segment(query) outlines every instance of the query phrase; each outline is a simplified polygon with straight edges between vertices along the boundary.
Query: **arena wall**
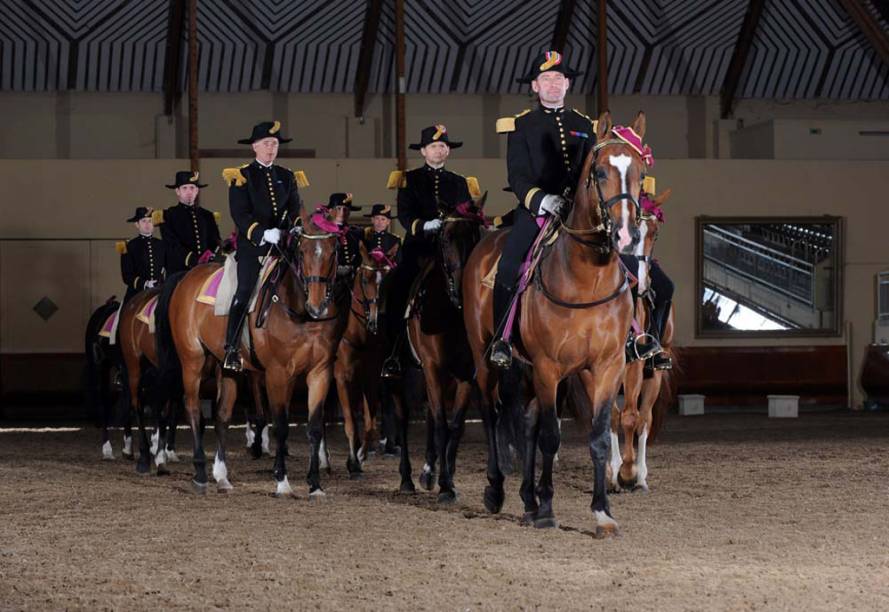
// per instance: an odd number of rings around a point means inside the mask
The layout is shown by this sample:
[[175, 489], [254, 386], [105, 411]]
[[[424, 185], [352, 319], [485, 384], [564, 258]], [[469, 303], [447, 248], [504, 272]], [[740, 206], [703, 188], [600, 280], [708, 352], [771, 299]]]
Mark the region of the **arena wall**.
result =
[[[665, 208], [667, 224], [658, 243], [657, 254], [676, 283], [678, 346], [827, 345], [846, 344], [853, 364], [853, 382], [857, 380], [865, 345], [870, 342], [874, 310], [874, 274], [889, 267], [889, 252], [885, 247], [885, 194], [889, 192], [889, 162], [852, 162], [749, 160], [658, 160], [654, 169], [659, 191], [671, 186], [674, 195]], [[16, 354], [68, 354], [82, 351], [82, 332], [90, 311], [110, 295], [122, 293], [113, 241], [131, 237], [133, 228], [123, 221], [137, 205], [166, 206], [175, 203], [163, 185], [186, 160], [159, 160], [0, 160], [0, 184], [4, 184], [4, 213], [0, 220], [0, 353], [8, 356]], [[694, 338], [694, 218], [699, 215], [837, 215], [845, 218], [844, 317], [851, 325], [851, 336], [780, 340], [719, 340]], [[385, 189], [386, 176], [395, 165], [393, 160], [305, 159], [285, 162], [306, 172], [312, 185], [303, 191], [307, 203], [323, 203], [333, 191], [352, 191], [359, 203], [394, 202], [394, 192]], [[504, 161], [497, 159], [470, 159], [455, 152], [451, 167], [459, 172], [478, 176], [483, 189], [489, 190], [489, 212], [504, 212], [513, 206], [508, 193], [500, 191], [506, 182]], [[210, 184], [201, 197], [204, 207], [223, 212], [222, 233], [232, 231], [221, 170], [243, 160], [213, 159], [202, 162], [202, 175]], [[45, 295], [58, 305], [59, 311], [44, 322], [32, 308]], [[855, 382], [853, 405], [863, 399]]]

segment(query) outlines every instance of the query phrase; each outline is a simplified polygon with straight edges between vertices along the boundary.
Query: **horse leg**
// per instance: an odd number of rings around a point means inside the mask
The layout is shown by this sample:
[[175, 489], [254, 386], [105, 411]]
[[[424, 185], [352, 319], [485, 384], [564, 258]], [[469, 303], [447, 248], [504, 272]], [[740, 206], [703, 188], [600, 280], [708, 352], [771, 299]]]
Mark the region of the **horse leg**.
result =
[[637, 361], [625, 367], [624, 384], [624, 406], [620, 413], [620, 428], [623, 432], [624, 438], [624, 446], [621, 458], [621, 463], [617, 476], [618, 484], [624, 489], [632, 489], [636, 483], [638, 474], [636, 461], [635, 438], [639, 416], [638, 406], [643, 382], [643, 361]]
[[182, 369], [185, 410], [193, 436], [193, 462], [195, 473], [192, 482], [193, 490], [198, 494], [205, 494], [207, 489], [207, 481], [206, 458], [203, 443], [204, 424], [199, 395], [201, 375], [203, 368], [204, 357], [200, 357], [196, 359], [193, 356], [191, 361], [184, 361]]
[[217, 448], [213, 468], [213, 476], [217, 483], [217, 493], [226, 493], [234, 488], [228, 478], [228, 471], [226, 463], [226, 435], [231, 417], [233, 407], [237, 394], [237, 383], [234, 378], [222, 375], [222, 368], [217, 368], [217, 413], [215, 421], [215, 430], [217, 441]]
[[164, 407], [157, 412], [157, 425], [155, 434], [152, 438], [152, 452], [154, 455], [158, 476], [169, 475], [169, 470], [166, 465], [167, 459], [166, 440], [171, 428], [169, 424], [169, 416], [171, 412], [170, 402], [166, 402]]
[[470, 382], [458, 382], [454, 405], [453, 415], [449, 419], [449, 427], [447, 452], [448, 466], [450, 473], [450, 478], [453, 480], [456, 470], [456, 461], [457, 453], [460, 441], [465, 430], [465, 419], [471, 393], [472, 387]]
[[449, 467], [447, 454], [449, 433], [447, 416], [444, 404], [444, 390], [441, 379], [442, 373], [436, 369], [433, 364], [427, 364], [425, 370], [429, 408], [427, 420], [432, 426], [432, 437], [434, 452], [434, 457], [438, 459], [439, 465], [438, 483], [439, 487], [438, 503], [451, 503], [456, 501], [457, 494], [454, 489], [451, 471]]
[[615, 360], [617, 365], [609, 365], [596, 375], [601, 382], [597, 385], [590, 370], [584, 370], [579, 374], [586, 389], [588, 398], [591, 403], [592, 416], [591, 427], [588, 440], [594, 475], [591, 509], [596, 519], [596, 537], [615, 535], [619, 532], [618, 524], [611, 515], [607, 494], [606, 481], [606, 464], [609, 456], [611, 407], [617, 394], [623, 362], [622, 360]]
[[662, 378], [662, 371], [656, 370], [652, 378], [643, 382], [642, 391], [640, 418], [637, 426], [638, 442], [638, 472], [635, 490], [649, 492], [647, 481], [648, 470], [647, 465], [647, 440], [650, 432], [653, 419], [653, 408], [659, 394]]
[[408, 446], [409, 414], [400, 394], [401, 390], [397, 388], [389, 382], [383, 382], [386, 395], [390, 397], [393, 402], [399, 433], [401, 440], [399, 471], [401, 478], [401, 482], [399, 488], [399, 492], [404, 493], [415, 493], [416, 488], [412, 480], [412, 468], [409, 455]]
[[98, 402], [101, 406], [102, 416], [102, 432], [101, 437], [102, 447], [102, 460], [113, 460], [114, 458], [112, 445], [110, 439], [109, 430], [112, 424], [113, 416], [113, 406], [111, 399], [110, 379], [112, 368], [110, 362], [99, 367], [98, 392]]
[[337, 391], [343, 414], [344, 428], [348, 446], [348, 455], [346, 463], [347, 470], [351, 479], [357, 479], [362, 477], [361, 463], [358, 457], [358, 442], [353, 408], [356, 404], [359, 395], [355, 378], [355, 365], [352, 352], [344, 342], [335, 365], [335, 377]]
[[425, 461], [419, 479], [421, 486], [428, 491], [433, 490], [436, 477], [436, 472], [437, 458], [435, 442], [435, 424], [430, 410], [426, 411], [426, 446]]
[[135, 456], [132, 447], [132, 434], [131, 419], [132, 401], [131, 399], [125, 411], [123, 430], [124, 434], [123, 441], [122, 455], [125, 459], [134, 460]]
[[307, 477], [310, 498], [325, 495], [320, 482], [320, 456], [324, 425], [323, 420], [324, 405], [329, 389], [333, 372], [332, 363], [322, 363], [311, 371], [307, 376], [308, 394], [308, 417], [307, 434], [310, 444], [310, 462]]
[[289, 406], [293, 383], [280, 368], [266, 370], [266, 387], [271, 419], [275, 425], [276, 449], [273, 472], [276, 483], [275, 497], [293, 496], [294, 494], [287, 477], [286, 461], [287, 451], [287, 440], [289, 432]]
[[486, 473], [489, 484], [485, 487], [483, 499], [486, 510], [493, 514], [499, 513], [505, 500], [504, 482], [505, 478], [500, 468], [497, 447], [496, 431], [497, 425], [497, 416], [493, 408], [494, 377], [486, 366], [478, 370], [477, 381], [480, 392], [480, 408], [487, 445], [487, 460]]
[[608, 484], [608, 491], [611, 493], [619, 493], [621, 489], [618, 480], [618, 474], [621, 464], [618, 424], [620, 421], [620, 409], [616, 400], [612, 403], [610, 419], [610, 461], [606, 468], [606, 477]]
[[531, 524], [536, 520], [539, 509], [537, 498], [535, 492], [536, 458], [539, 429], [539, 416], [540, 412], [538, 399], [534, 397], [526, 410], [524, 421], [524, 435], [523, 478], [520, 488], [520, 496], [524, 503], [524, 513], [521, 521], [523, 525]]
[[175, 451], [175, 443], [176, 431], [178, 423], [178, 419], [182, 408], [182, 400], [178, 397], [174, 397], [168, 403], [168, 422], [167, 433], [165, 441], [166, 451], [166, 461], [170, 463], [177, 463], [180, 461]]
[[[535, 491], [540, 504], [534, 521], [535, 528], [555, 528], [558, 524], [553, 511], [552, 503], [554, 492], [552, 477], [554, 458], [559, 451], [561, 434], [556, 408], [558, 380], [555, 375], [556, 369], [554, 365], [545, 364], [540, 366], [535, 364], [534, 384], [535, 394], [539, 403], [539, 413], [537, 431], [538, 444], [542, 455], [541, 476]], [[525, 450], [528, 455], [537, 452], [533, 445]]]

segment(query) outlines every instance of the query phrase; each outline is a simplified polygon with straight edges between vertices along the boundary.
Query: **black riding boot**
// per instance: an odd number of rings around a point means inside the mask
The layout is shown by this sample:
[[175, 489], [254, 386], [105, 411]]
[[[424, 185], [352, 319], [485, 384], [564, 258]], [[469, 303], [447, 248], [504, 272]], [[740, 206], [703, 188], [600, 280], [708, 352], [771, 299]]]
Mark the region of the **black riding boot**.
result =
[[512, 290], [500, 282], [495, 282], [493, 293], [493, 316], [495, 337], [492, 343], [490, 353], [490, 361], [496, 367], [507, 370], [512, 366], [512, 348], [509, 342], [503, 340], [503, 332], [512, 298]]
[[[656, 338], [659, 342], [663, 337], [671, 306], [671, 301], [665, 301], [660, 304], [655, 304], [652, 314], [652, 333], [656, 335]], [[654, 369], [665, 370], [672, 369], [672, 358], [662, 349], [652, 357], [652, 365]]]
[[[638, 334], [638, 336], [631, 327], [629, 332], [625, 349], [626, 355], [626, 362], [630, 363], [637, 360], [646, 360], [660, 353], [662, 349], [657, 336], [649, 331]], [[638, 303], [634, 289], [633, 293], [634, 305]], [[636, 312], [634, 307], [634, 320], [636, 316]], [[648, 328], [655, 328], [651, 324]]]
[[399, 357], [402, 343], [404, 339], [406, 331], [403, 326], [402, 330], [398, 334], [394, 343], [392, 350], [389, 355], [384, 361], [381, 371], [381, 377], [384, 378], [394, 379], [401, 378], [403, 373]]
[[223, 368], [234, 372], [239, 372], [243, 370], [243, 365], [239, 349], [240, 343], [240, 336], [243, 320], [248, 303], [240, 300], [236, 297], [233, 301], [230, 308], [226, 336], [225, 347], [225, 355], [223, 363]]

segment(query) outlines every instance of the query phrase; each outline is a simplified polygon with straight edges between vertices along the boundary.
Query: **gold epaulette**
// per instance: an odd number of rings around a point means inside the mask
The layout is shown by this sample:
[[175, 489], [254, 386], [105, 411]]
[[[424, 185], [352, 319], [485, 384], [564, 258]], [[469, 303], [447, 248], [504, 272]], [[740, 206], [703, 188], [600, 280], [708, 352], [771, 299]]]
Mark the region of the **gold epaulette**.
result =
[[213, 215], [214, 219], [217, 223], [221, 220], [222, 216], [220, 212], [218, 211], [213, 211]]
[[241, 171], [241, 169], [246, 167], [250, 164], [244, 164], [236, 168], [227, 168], [223, 170], [222, 175], [227, 186], [231, 186], [233, 184], [238, 187], [240, 187], [246, 184], [246, 178]]
[[124, 241], [119, 241], [115, 243], [115, 248], [118, 254], [122, 255], [127, 253], [127, 243]]
[[653, 197], [656, 193], [656, 180], [654, 176], [647, 176], [643, 179], [642, 190]]
[[472, 176], [467, 176], [466, 180], [470, 195], [474, 198], [477, 198], [481, 196], [480, 186], [477, 178]]
[[151, 218], [153, 225], [159, 225], [164, 223], [164, 210], [158, 209], [152, 212]]
[[598, 121], [592, 119], [587, 115], [575, 108], [572, 108], [572, 111], [584, 118], [588, 120], [592, 125], [593, 130], [594, 134], [597, 130]]
[[493, 218], [492, 223], [495, 228], [500, 228], [503, 224], [503, 220], [502, 216], [498, 215]]
[[502, 117], [497, 120], [495, 128], [497, 133], [506, 133], [515, 131], [515, 120], [531, 112], [531, 109], [527, 109], [511, 117]]
[[309, 187], [310, 184], [308, 180], [305, 172], [301, 170], [297, 170], [293, 172], [295, 181], [298, 188], [304, 188]]
[[406, 177], [405, 172], [399, 170], [395, 170], [390, 172], [387, 183], [387, 189], [395, 189], [402, 188], [406, 187]]

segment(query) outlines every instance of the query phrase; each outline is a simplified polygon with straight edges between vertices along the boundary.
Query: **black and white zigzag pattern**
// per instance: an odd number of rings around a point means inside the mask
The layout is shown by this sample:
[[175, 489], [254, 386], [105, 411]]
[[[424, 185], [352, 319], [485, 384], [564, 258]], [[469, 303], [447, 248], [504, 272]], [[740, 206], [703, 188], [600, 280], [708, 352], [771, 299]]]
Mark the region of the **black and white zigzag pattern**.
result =
[[[7, 91], [39, 91], [70, 90], [158, 92], [162, 90], [170, 0], [4, 0], [5, 19], [0, 20], [0, 89]], [[203, 91], [234, 92], [267, 89], [274, 91], [308, 93], [352, 93], [368, 3], [362, 0], [199, 0], [199, 85]], [[514, 81], [527, 70], [532, 57], [550, 46], [559, 11], [560, 0], [406, 0], [407, 91], [411, 93], [519, 93], [526, 89]], [[608, 85], [612, 95], [716, 95], [720, 91], [749, 0], [622, 0], [608, 4]], [[767, 0], [738, 91], [739, 97], [889, 100], [889, 70], [836, 0]], [[596, 0], [578, 0], [570, 25], [565, 51], [568, 63], [585, 73], [575, 80], [574, 92], [596, 91]], [[384, 0], [369, 84], [370, 92], [394, 91], [394, 1]], [[864, 0], [879, 25], [889, 32], [886, 13], [872, 0]], [[179, 80], [185, 86], [188, 45], [182, 44]]]

